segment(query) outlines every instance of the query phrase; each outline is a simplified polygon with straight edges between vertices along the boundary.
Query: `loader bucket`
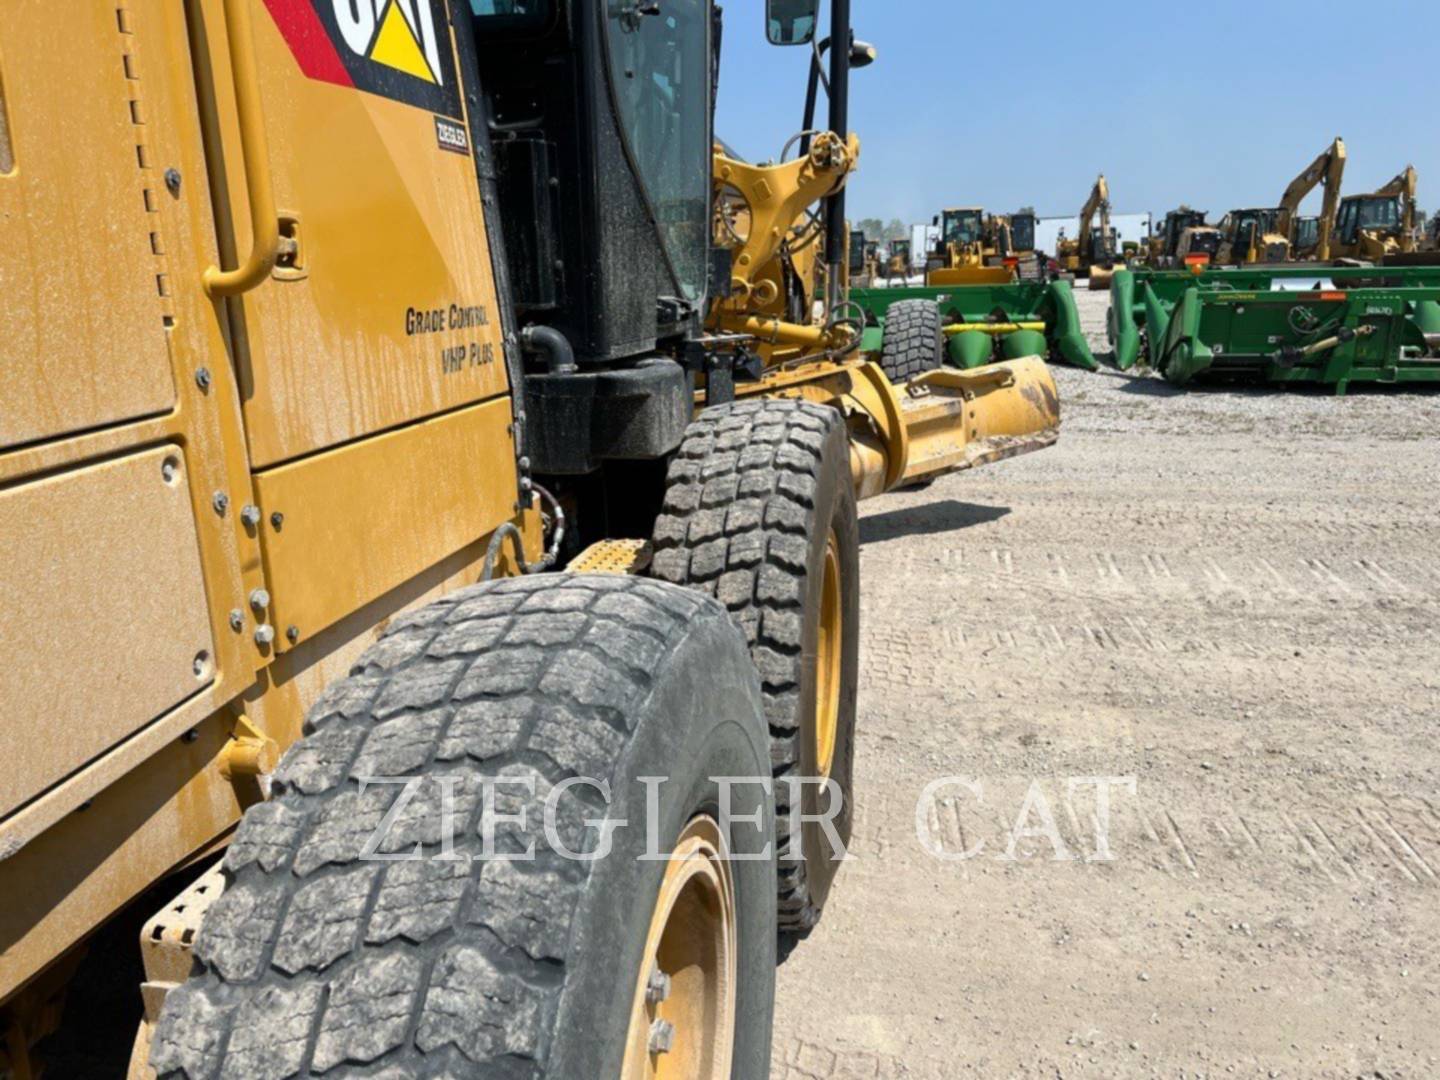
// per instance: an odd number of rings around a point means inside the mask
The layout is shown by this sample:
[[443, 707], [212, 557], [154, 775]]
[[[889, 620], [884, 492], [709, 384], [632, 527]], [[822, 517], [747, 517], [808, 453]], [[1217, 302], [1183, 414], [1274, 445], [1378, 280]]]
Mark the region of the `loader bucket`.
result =
[[1116, 269], [1096, 265], [1091, 267], [1088, 282], [1088, 288], [1092, 291], [1103, 291], [1109, 288]]
[[1014, 281], [1016, 276], [1013, 270], [1003, 265], [996, 267], [980, 266], [949, 268], [939, 268], [927, 272], [926, 281], [928, 286], [958, 286], [1004, 284]]

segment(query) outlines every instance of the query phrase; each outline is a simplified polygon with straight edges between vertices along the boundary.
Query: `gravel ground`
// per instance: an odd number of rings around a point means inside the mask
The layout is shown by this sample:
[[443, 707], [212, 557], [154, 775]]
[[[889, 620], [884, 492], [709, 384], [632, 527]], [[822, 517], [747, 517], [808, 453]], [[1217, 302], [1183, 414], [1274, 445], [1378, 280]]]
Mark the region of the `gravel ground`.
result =
[[[1440, 578], [1434, 477], [1440, 462], [1440, 395], [1359, 391], [1346, 398], [1253, 391], [1175, 392], [1156, 379], [1058, 369], [1065, 429], [1056, 448], [862, 506], [863, 625], [857, 840], [821, 924], [781, 966], [773, 1076], [787, 1080], [872, 1077], [1432, 1077], [1440, 1075], [1440, 747]], [[1094, 776], [1112, 781], [1107, 860], [1096, 835], [1099, 812]], [[1105, 294], [1079, 293], [1084, 319], [1102, 350]], [[917, 837], [917, 805], [937, 851], [976, 857], [946, 861], [927, 853]], [[972, 781], [920, 802], [926, 783], [949, 775]], [[1007, 847], [1022, 811], [1030, 833]]]

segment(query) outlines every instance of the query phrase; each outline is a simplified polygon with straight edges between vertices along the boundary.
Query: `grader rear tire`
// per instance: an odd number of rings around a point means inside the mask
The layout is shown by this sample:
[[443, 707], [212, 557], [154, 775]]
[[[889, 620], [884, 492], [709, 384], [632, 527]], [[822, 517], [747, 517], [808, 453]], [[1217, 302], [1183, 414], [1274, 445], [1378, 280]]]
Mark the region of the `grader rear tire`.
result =
[[881, 367], [887, 378], [896, 385], [907, 382], [916, 376], [941, 366], [944, 348], [940, 311], [936, 301], [918, 299], [893, 302], [887, 310], [882, 340]]
[[[275, 776], [275, 798], [247, 812], [225, 858], [227, 888], [204, 921], [196, 947], [199, 971], [167, 997], [150, 1058], [161, 1077], [329, 1076], [552, 1078], [674, 1075], [704, 1080], [768, 1075], [776, 941], [773, 859], [726, 860], [726, 852], [756, 857], [770, 841], [770, 803], [759, 784], [732, 787], [730, 832], [720, 829], [722, 797], [712, 777], [768, 775], [759, 683], [742, 638], [719, 605], [689, 591], [638, 578], [578, 576], [521, 579], [464, 589], [398, 621], [310, 711], [305, 736], [288, 752]], [[554, 799], [555, 845], [544, 829], [546, 796], [575, 777], [592, 777], [610, 787], [573, 786]], [[562, 851], [595, 851], [601, 818], [616, 818], [609, 855], [577, 862]], [[417, 794], [398, 810], [398, 784], [358, 785], [365, 775], [413, 780]], [[446, 785], [452, 787], [453, 852], [441, 859]], [[650, 792], [636, 778], [661, 776], [653, 835], [646, 830]], [[535, 851], [528, 862], [484, 857], [486, 820], [497, 852]], [[384, 821], [386, 837], [377, 850], [401, 861], [370, 861], [362, 848]], [[496, 816], [524, 813], [525, 825]], [[760, 827], [737, 815], [758, 812]]]
[[[792, 805], [808, 816], [829, 814], [841, 844], [850, 842], [859, 627], [858, 527], [844, 420], [833, 408], [796, 401], [749, 401], [707, 409], [691, 424], [669, 470], [664, 507], [654, 529], [653, 576], [701, 590], [720, 599], [744, 631], [761, 676], [776, 784], [780, 925], [787, 931], [804, 931], [816, 924], [840, 864], [824, 826], [813, 820], [793, 828]], [[820, 781], [833, 781], [834, 796]]]

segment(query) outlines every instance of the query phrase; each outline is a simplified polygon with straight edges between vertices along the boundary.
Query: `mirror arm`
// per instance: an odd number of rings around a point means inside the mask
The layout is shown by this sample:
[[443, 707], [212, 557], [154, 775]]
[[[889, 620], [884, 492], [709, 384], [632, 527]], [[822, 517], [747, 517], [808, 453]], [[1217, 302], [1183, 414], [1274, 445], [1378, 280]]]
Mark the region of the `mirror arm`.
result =
[[[830, 48], [831, 37], [826, 37], [814, 46], [809, 71], [805, 109], [801, 127], [802, 135], [799, 152], [802, 157], [809, 153], [812, 136], [810, 132], [814, 131], [819, 81], [823, 76], [822, 65], [824, 53]], [[827, 83], [827, 95], [829, 90]]]
[[[850, 20], [851, 0], [831, 0], [831, 41], [839, 44], [830, 50], [829, 109], [829, 127], [842, 141], [848, 138], [848, 100], [851, 41]], [[827, 320], [841, 302], [842, 263], [845, 253], [845, 187], [841, 186], [838, 191], [828, 197], [825, 206], [827, 234], [826, 257], [829, 268], [827, 275]]]

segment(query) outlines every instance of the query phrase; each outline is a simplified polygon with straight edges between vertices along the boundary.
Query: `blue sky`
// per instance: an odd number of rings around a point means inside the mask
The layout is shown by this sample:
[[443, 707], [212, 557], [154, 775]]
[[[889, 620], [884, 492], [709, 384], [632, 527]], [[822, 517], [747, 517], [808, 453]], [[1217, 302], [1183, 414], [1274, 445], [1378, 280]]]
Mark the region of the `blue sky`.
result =
[[[925, 221], [943, 205], [976, 204], [1001, 213], [1032, 204], [1042, 215], [1075, 214], [1099, 171], [1106, 172], [1116, 212], [1165, 211], [1183, 202], [1211, 211], [1212, 221], [1232, 207], [1274, 204], [1289, 181], [1339, 134], [1349, 150], [1344, 191], [1372, 191], [1410, 163], [1420, 172], [1419, 205], [1432, 212], [1440, 194], [1440, 0], [1211, 0], [1186, 4], [1072, 0], [1064, 3], [985, 0], [852, 0], [855, 34], [878, 47], [878, 63], [852, 74], [851, 128], [862, 137], [862, 170], [851, 180], [848, 216]], [[728, 0], [716, 131], [751, 160], [772, 160], [802, 119], [807, 50], [768, 46], [763, 33], [763, 0]]]

